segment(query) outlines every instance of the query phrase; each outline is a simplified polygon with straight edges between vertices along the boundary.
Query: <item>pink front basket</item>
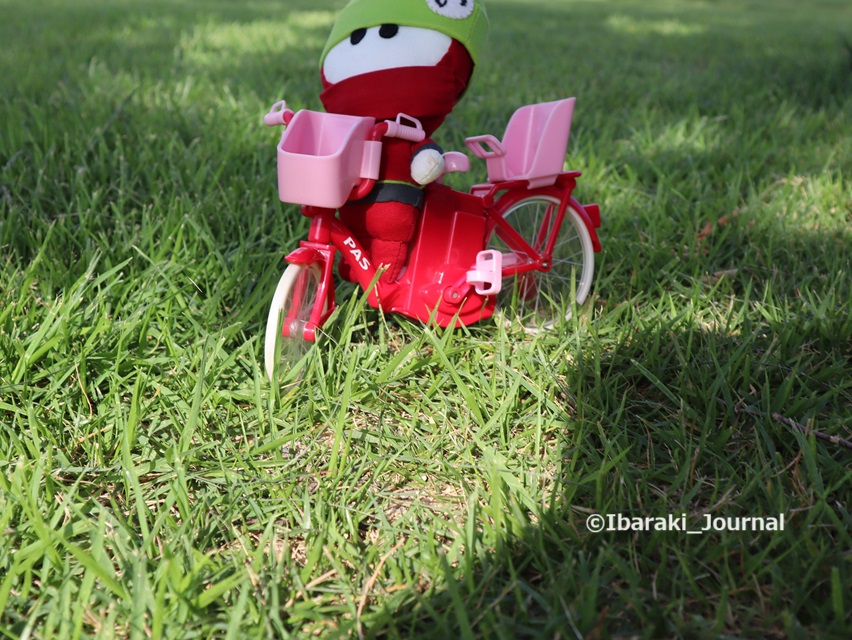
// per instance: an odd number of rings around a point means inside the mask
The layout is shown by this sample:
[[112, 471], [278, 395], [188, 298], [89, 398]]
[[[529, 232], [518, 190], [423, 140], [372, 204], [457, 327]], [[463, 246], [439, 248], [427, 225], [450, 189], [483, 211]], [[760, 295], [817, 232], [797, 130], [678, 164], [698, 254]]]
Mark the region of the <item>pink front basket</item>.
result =
[[338, 208], [344, 204], [353, 188], [357, 186], [361, 178], [377, 178], [381, 143], [367, 140], [375, 120], [370, 118], [302, 110], [297, 112], [283, 134], [278, 146], [278, 174], [279, 196], [283, 202], [329, 208]]
[[507, 126], [502, 142], [490, 135], [467, 138], [467, 145], [476, 156], [486, 160], [489, 183], [516, 180], [528, 180], [531, 187], [547, 186], [554, 183], [555, 179], [563, 170], [575, 100], [575, 98], [524, 106], [515, 111]]

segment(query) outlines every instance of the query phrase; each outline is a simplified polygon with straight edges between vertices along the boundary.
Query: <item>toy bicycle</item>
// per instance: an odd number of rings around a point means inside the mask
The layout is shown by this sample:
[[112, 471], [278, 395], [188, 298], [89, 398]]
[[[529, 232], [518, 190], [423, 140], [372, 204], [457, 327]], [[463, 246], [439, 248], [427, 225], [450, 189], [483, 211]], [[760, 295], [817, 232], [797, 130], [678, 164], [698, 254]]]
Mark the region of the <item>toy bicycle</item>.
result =
[[[334, 263], [337, 252], [346, 261], [371, 306], [444, 327], [470, 324], [491, 317], [498, 305], [510, 308], [528, 332], [548, 329], [570, 315], [572, 303], [583, 304], [592, 286], [595, 252], [601, 251], [596, 229], [601, 224], [598, 205], [581, 205], [572, 196], [580, 171], [562, 171], [575, 98], [524, 106], [513, 114], [501, 141], [489, 134], [468, 138], [465, 144], [476, 157], [486, 161], [488, 182], [472, 186], [467, 193], [454, 190], [439, 181], [426, 186], [423, 209], [404, 269], [395, 282], [379, 281], [380, 266], [372, 264], [363, 246], [335, 214], [338, 207], [368, 195], [378, 177], [382, 138], [398, 137], [417, 143], [425, 137], [420, 122], [401, 114], [393, 121], [302, 110], [293, 114], [282, 100], [264, 116], [265, 124], [286, 126], [277, 148], [279, 197], [282, 201], [301, 205], [301, 212], [310, 218], [309, 237], [285, 258], [289, 264], [280, 279], [271, 304], [265, 334], [265, 370], [272, 379], [287, 343], [311, 344], [335, 307]], [[461, 152], [444, 153], [445, 173], [469, 171], [469, 157]]]

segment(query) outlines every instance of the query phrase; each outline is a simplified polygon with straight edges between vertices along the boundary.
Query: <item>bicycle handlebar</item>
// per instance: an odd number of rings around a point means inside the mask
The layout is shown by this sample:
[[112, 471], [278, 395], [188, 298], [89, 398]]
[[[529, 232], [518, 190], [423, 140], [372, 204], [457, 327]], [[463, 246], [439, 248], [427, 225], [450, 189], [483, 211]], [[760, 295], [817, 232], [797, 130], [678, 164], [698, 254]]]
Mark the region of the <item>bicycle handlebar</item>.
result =
[[419, 142], [426, 137], [426, 133], [421, 129], [398, 123], [391, 120], [385, 120], [374, 125], [370, 135], [370, 140], [380, 141], [383, 138], [397, 138], [411, 142]]
[[378, 142], [382, 137], [397, 138], [413, 142], [419, 142], [425, 139], [425, 133], [417, 120], [413, 118], [408, 118], [417, 125], [411, 126], [402, 124], [401, 119], [406, 116], [400, 114], [395, 121], [387, 120], [378, 123], [372, 128], [370, 139]]
[[[425, 139], [425, 133], [421, 127], [419, 121], [412, 119], [418, 126], [410, 126], [401, 124], [400, 120], [402, 116], [398, 116], [396, 121], [387, 120], [382, 122], [376, 123], [372, 128], [368, 140], [375, 142], [380, 142], [384, 137], [401, 139], [413, 142], [419, 142]], [[370, 193], [374, 186], [376, 181], [374, 178], [368, 178], [362, 177], [359, 183], [352, 191], [350, 197], [351, 200], [360, 200]]]
[[271, 105], [269, 112], [264, 115], [263, 120], [264, 124], [268, 126], [287, 126], [294, 116], [294, 112], [286, 108], [286, 101], [282, 100]]
[[413, 127], [400, 124], [399, 122], [387, 121], [388, 127], [385, 137], [394, 137], [413, 142], [421, 142], [425, 137], [425, 133], [422, 128]]

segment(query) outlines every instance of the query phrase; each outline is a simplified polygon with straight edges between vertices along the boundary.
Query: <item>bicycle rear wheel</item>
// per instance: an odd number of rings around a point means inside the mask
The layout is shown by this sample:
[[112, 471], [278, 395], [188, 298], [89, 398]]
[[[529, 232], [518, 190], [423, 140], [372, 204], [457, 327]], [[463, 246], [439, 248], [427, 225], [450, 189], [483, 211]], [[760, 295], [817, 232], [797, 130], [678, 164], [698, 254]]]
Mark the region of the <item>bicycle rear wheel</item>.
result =
[[305, 355], [313, 343], [304, 339], [304, 328], [309, 321], [319, 293], [322, 271], [318, 263], [308, 265], [294, 264], [289, 265], [280, 278], [274, 294], [266, 324], [264, 358], [265, 370], [268, 378], [273, 381], [278, 373], [288, 370], [298, 363]]
[[[557, 234], [552, 256], [551, 268], [546, 271], [533, 271], [506, 277], [497, 300], [498, 306], [515, 317], [526, 330], [533, 333], [554, 328], [560, 321], [570, 318], [574, 305], [582, 305], [587, 298], [592, 285], [594, 269], [594, 251], [590, 233], [578, 211], [569, 203], [560, 227], [555, 229], [556, 218], [561, 198], [557, 192], [544, 192], [517, 199], [509, 195], [502, 215], [536, 252], [542, 252], [553, 234]], [[529, 263], [533, 257], [527, 255], [522, 248], [513, 245], [511, 239], [502, 237], [499, 227], [494, 229], [487, 247], [513, 256], [517, 264]]]

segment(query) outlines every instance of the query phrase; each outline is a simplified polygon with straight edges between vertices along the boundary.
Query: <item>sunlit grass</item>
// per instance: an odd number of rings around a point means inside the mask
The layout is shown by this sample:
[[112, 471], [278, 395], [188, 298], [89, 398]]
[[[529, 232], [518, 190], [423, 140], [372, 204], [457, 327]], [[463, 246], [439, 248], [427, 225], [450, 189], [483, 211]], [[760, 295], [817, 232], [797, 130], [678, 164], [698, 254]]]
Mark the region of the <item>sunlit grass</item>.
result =
[[632, 34], [671, 36], [687, 36], [701, 33], [706, 30], [698, 23], [685, 23], [678, 20], [669, 19], [659, 20], [640, 20], [621, 15], [615, 15], [607, 20], [607, 25], [616, 31]]
[[334, 20], [334, 13], [329, 11], [297, 12], [290, 13], [285, 19], [276, 20], [268, 18], [245, 24], [213, 22], [201, 23], [191, 31], [183, 32], [176, 54], [192, 65], [202, 67], [211, 65], [215, 68], [220, 64], [223, 58], [232, 55], [265, 54], [271, 57], [286, 49], [321, 48]]

